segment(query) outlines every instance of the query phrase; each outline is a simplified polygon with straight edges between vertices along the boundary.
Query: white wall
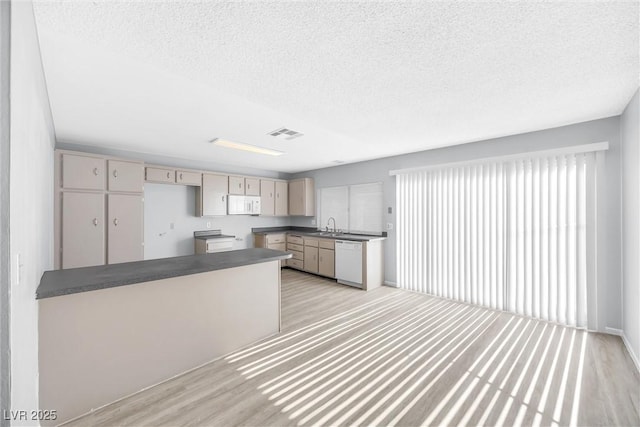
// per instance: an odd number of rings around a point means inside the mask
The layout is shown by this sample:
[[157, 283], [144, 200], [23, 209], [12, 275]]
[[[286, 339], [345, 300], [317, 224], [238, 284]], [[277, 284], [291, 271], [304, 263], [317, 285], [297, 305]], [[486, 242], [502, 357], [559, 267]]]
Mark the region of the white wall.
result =
[[55, 140], [53, 124], [43, 72], [32, 6], [31, 2], [12, 2], [11, 17], [11, 90], [10, 191], [11, 317], [11, 401], [13, 410], [29, 410], [38, 408], [38, 307], [35, 297], [35, 292], [43, 272], [53, 267], [53, 151]]
[[639, 133], [640, 123], [640, 94], [637, 90], [621, 117], [622, 165], [622, 181], [623, 251], [623, 289], [622, 293], [623, 305], [623, 324], [624, 338], [639, 370], [640, 368], [640, 172], [640, 137]]
[[[598, 214], [599, 244], [598, 252], [601, 261], [598, 271], [603, 283], [599, 292], [598, 325], [603, 332], [605, 328], [622, 329], [621, 306], [621, 248], [620, 175], [620, 117], [612, 117], [568, 126], [415, 153], [358, 163], [299, 173], [293, 176], [312, 176], [315, 180], [316, 188], [340, 185], [382, 181], [384, 189], [384, 222], [396, 225], [395, 178], [389, 176], [390, 170], [459, 161], [574, 145], [608, 141], [611, 148], [606, 152], [600, 191], [600, 201]], [[385, 280], [392, 283], [396, 282], [396, 237], [395, 230], [388, 230], [388, 238], [385, 242]], [[294, 218], [291, 225], [312, 226], [312, 218]], [[392, 214], [387, 214], [387, 207], [394, 209]]]
[[206, 230], [208, 221], [213, 229], [220, 229], [224, 234], [237, 236], [233, 249], [253, 248], [253, 243], [251, 231], [251, 227], [266, 227], [288, 225], [289, 218], [236, 215], [217, 217], [195, 217], [196, 187], [190, 187], [177, 185], [157, 184], [146, 183], [144, 194], [144, 221], [145, 259], [151, 259], [185, 255], [190, 255], [194, 253], [194, 245], [193, 232], [197, 230]]

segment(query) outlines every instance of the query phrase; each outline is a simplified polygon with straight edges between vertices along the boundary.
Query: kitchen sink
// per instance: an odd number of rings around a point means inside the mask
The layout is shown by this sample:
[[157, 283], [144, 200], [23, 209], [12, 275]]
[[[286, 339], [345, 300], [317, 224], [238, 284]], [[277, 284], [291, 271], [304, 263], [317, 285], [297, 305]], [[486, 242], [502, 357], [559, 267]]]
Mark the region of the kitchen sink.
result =
[[345, 233], [337, 232], [312, 232], [314, 233], [309, 233], [309, 235], [318, 236], [336, 237], [341, 236], [345, 236]]

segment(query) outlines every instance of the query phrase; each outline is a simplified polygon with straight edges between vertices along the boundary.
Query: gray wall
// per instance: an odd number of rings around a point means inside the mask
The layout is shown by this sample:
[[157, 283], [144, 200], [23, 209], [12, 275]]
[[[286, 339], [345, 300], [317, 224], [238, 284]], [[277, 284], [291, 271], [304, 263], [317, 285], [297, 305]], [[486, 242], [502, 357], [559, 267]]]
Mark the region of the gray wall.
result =
[[31, 2], [11, 2], [11, 46], [10, 89], [11, 93], [10, 182], [10, 212], [11, 302], [11, 404], [13, 409], [29, 410], [38, 408], [38, 306], [35, 299], [35, 292], [43, 272], [53, 267], [53, 152], [55, 140], [54, 130], [42, 65], [33, 11]]
[[623, 325], [624, 337], [637, 365], [640, 370], [640, 171], [640, 137], [639, 133], [640, 123], [640, 96], [637, 90], [621, 117], [622, 165], [623, 237]]
[[[10, 98], [9, 94], [10, 84], [9, 72], [10, 68], [10, 60], [11, 2], [2, 1], [0, 5], [0, 412], [10, 409], [10, 324], [9, 286], [10, 280], [10, 243], [10, 187]], [[0, 426], [4, 427], [10, 424], [3, 416], [0, 420]]]
[[[620, 144], [619, 116], [562, 127], [483, 141], [358, 163], [299, 173], [295, 177], [310, 176], [315, 179], [316, 188], [340, 185], [380, 181], [384, 184], [385, 222], [394, 224], [394, 230], [388, 230], [388, 238], [385, 243], [385, 280], [390, 283], [396, 283], [395, 178], [388, 175], [390, 170], [460, 161], [575, 145], [609, 141], [610, 149], [606, 152], [601, 183], [598, 216], [599, 231], [598, 235], [600, 263], [598, 269], [601, 286], [598, 297], [598, 329], [604, 331], [606, 327], [619, 330], [622, 326], [621, 311], [621, 255]], [[295, 218], [291, 225], [312, 226], [312, 218]], [[385, 207], [393, 207], [393, 214], [388, 214]]]

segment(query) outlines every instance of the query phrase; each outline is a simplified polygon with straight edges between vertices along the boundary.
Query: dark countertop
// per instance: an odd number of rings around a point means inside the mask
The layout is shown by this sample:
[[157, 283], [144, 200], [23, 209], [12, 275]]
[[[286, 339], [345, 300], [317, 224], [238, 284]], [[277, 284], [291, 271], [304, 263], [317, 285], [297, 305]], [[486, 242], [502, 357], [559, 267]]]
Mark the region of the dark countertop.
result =
[[383, 235], [373, 235], [351, 234], [342, 234], [338, 236], [322, 235], [317, 235], [318, 231], [316, 228], [308, 227], [282, 226], [284, 227], [274, 227], [252, 228], [252, 233], [265, 235], [269, 234], [282, 233], [299, 234], [305, 236], [317, 238], [338, 240], [361, 241], [365, 242], [369, 241], [386, 239], [387, 233], [383, 231]]
[[36, 299], [40, 299], [121, 286], [164, 279], [254, 264], [291, 258], [291, 253], [269, 249], [259, 248], [246, 249], [208, 254], [184, 256], [89, 267], [50, 271], [45, 272], [36, 291]]
[[300, 232], [314, 232], [318, 231], [315, 228], [311, 227], [286, 226], [285, 226], [281, 226], [277, 227], [262, 227], [252, 228], [252, 233], [257, 234], [270, 234], [274, 233], [291, 231]]

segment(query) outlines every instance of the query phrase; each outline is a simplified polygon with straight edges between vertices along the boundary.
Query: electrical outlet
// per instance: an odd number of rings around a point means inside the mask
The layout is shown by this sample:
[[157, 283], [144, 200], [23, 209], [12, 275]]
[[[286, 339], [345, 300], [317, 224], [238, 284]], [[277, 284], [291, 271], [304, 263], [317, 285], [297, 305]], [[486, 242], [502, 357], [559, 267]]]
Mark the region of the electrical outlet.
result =
[[393, 223], [387, 223], [387, 230], [393, 230]]
[[311, 225], [316, 225], [316, 220], [314, 219], [311, 220]]
[[170, 228], [172, 231], [175, 227], [173, 221], [172, 223], [171, 221], [169, 229]]
[[211, 227], [211, 222], [207, 221], [209, 222], [206, 222], [206, 226], [209, 230]]

